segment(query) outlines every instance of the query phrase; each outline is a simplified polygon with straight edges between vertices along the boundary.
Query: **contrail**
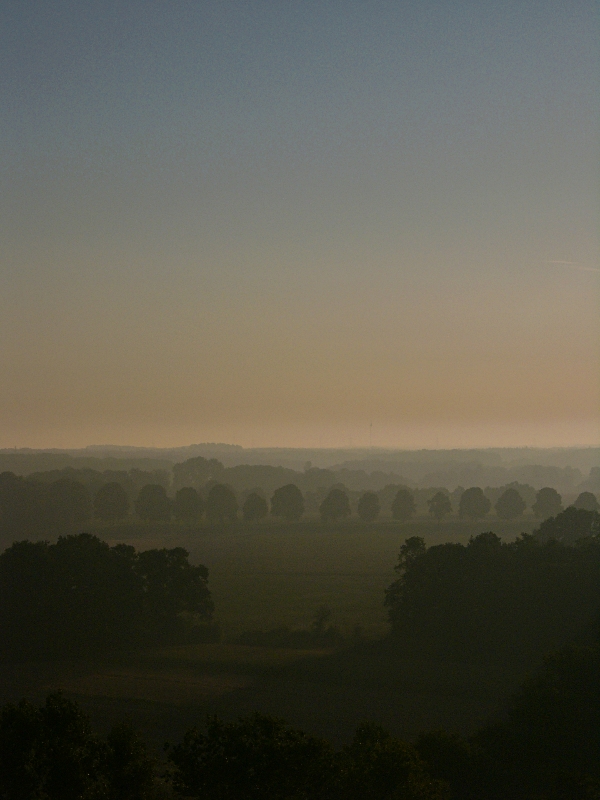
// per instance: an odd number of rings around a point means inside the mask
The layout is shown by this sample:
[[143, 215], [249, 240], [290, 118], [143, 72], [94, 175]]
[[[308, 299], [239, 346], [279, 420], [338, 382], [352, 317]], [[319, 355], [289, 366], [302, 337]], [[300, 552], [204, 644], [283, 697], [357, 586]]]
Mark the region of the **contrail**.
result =
[[583, 271], [593, 272], [596, 273], [600, 273], [600, 268], [594, 267], [589, 267], [582, 265], [578, 262], [569, 261], [563, 260], [549, 260], [542, 263], [553, 265], [557, 265], [566, 266]]

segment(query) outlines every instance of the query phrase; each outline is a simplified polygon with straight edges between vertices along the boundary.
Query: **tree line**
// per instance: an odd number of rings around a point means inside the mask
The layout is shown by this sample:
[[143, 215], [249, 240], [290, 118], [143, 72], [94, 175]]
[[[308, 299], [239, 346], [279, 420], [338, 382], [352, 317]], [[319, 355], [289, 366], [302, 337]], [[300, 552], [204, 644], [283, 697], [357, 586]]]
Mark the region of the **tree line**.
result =
[[600, 516], [598, 512], [571, 507], [542, 523], [533, 534], [522, 534], [514, 542], [506, 543], [490, 531], [471, 538], [468, 544], [450, 543], [428, 547], [421, 537], [409, 537], [402, 547], [396, 567], [399, 577], [387, 588], [385, 601], [392, 628], [392, 639], [404, 648], [420, 655], [448, 658], [491, 658], [503, 660], [536, 658], [571, 641], [590, 640], [600, 629]]
[[239, 800], [469, 800], [598, 800], [600, 781], [600, 644], [587, 646], [568, 646], [555, 653], [510, 699], [500, 721], [492, 721], [466, 738], [441, 730], [422, 733], [413, 744], [403, 741], [376, 724], [361, 723], [348, 744], [337, 751], [330, 743], [277, 719], [256, 713], [229, 723], [210, 716], [203, 725], [189, 729], [180, 743], [167, 747], [167, 769], [152, 757], [138, 732], [129, 724], [115, 725], [105, 738], [93, 733], [88, 716], [74, 702], [54, 693], [39, 707], [25, 700], [0, 707], [0, 796], [8, 800], [154, 800], [171, 797]]
[[[261, 487], [245, 493], [241, 502], [233, 488], [227, 484], [209, 480], [203, 491], [190, 485], [179, 488], [173, 497], [169, 497], [165, 481], [142, 484], [133, 499], [122, 481], [113, 480], [101, 483], [93, 494], [79, 481], [63, 477], [51, 482], [27, 479], [7, 472], [0, 474], [0, 523], [5, 530], [19, 532], [74, 529], [94, 518], [104, 522], [123, 521], [133, 510], [139, 520], [155, 522], [173, 519], [197, 523], [204, 517], [213, 525], [236, 521], [240, 512], [244, 522], [260, 522], [270, 514], [290, 522], [299, 520], [306, 512], [306, 498], [296, 484], [289, 483], [275, 489], [269, 501]], [[380, 492], [366, 491], [359, 495], [356, 505], [357, 517], [364, 522], [373, 522], [380, 517], [384, 504], [394, 520], [405, 523], [417, 513], [416, 493], [409, 488], [390, 485]], [[471, 487], [459, 493], [457, 507], [453, 507], [451, 495], [445, 490], [434, 490], [426, 502], [431, 517], [439, 521], [456, 510], [460, 519], [477, 520], [485, 518], [492, 509], [492, 501], [480, 487]], [[334, 485], [325, 491], [317, 507], [318, 514], [324, 522], [334, 522], [351, 517], [352, 509], [349, 494], [344, 485]], [[517, 487], [509, 486], [500, 493], [493, 507], [498, 518], [508, 520], [518, 519], [526, 509], [526, 504]], [[542, 520], [562, 511], [562, 498], [555, 489], [546, 486], [537, 492], [532, 507], [533, 513]], [[575, 508], [594, 510], [598, 508], [596, 497], [590, 492], [581, 492], [574, 504]]]
[[57, 543], [22, 541], [14, 543], [0, 555], [0, 656], [10, 659], [89, 654], [109, 649], [139, 647], [167, 641], [188, 641], [213, 635], [209, 624], [213, 611], [213, 604], [207, 583], [208, 571], [203, 565], [191, 565], [184, 548], [156, 549], [139, 552], [132, 546], [120, 544], [111, 547], [94, 536], [83, 533], [58, 538]]

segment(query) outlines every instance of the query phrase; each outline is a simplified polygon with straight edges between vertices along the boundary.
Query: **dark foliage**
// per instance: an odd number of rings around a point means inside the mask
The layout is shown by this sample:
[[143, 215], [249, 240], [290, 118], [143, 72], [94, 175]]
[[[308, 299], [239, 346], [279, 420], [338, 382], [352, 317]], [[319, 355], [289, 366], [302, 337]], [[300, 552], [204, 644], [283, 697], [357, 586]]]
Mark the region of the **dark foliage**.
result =
[[183, 487], [176, 492], [175, 498], [173, 504], [173, 513], [176, 519], [183, 521], [199, 521], [204, 511], [204, 503], [202, 497], [196, 489], [192, 487]]
[[206, 734], [194, 729], [187, 732], [183, 741], [170, 750], [169, 759], [177, 768], [174, 777], [175, 788], [186, 797], [207, 798], [214, 800], [260, 800], [284, 800], [288, 798], [314, 798], [327, 797], [333, 770], [334, 753], [328, 743], [288, 726], [281, 720], [254, 714], [235, 723], [226, 723], [215, 717], [209, 719]]
[[430, 776], [416, 749], [412, 746], [394, 737], [377, 725], [364, 723], [357, 728], [353, 741], [342, 751], [339, 787], [339, 796], [345, 800], [442, 800], [449, 796], [446, 785]]
[[266, 517], [268, 513], [268, 506], [265, 498], [256, 492], [251, 492], [246, 499], [243, 505], [242, 514], [245, 522], [257, 522]]
[[105, 484], [99, 489], [94, 498], [94, 516], [103, 521], [109, 522], [122, 519], [127, 515], [129, 508], [129, 499], [127, 493], [120, 483], [114, 482]]
[[204, 566], [190, 566], [184, 549], [154, 550], [137, 553], [133, 547], [121, 544], [113, 547], [88, 534], [58, 538], [57, 544], [16, 542], [0, 556], [0, 653], [5, 657], [39, 657], [123, 647], [163, 640], [165, 636], [182, 636], [189, 627], [201, 620], [210, 619], [212, 603], [207, 585], [208, 572]]
[[335, 522], [342, 518], [349, 516], [351, 512], [349, 500], [346, 492], [339, 488], [333, 487], [319, 506], [319, 511], [323, 522]]
[[416, 506], [414, 498], [412, 494], [408, 489], [400, 488], [397, 492], [391, 506], [392, 517], [396, 520], [402, 522], [409, 521], [416, 512]]
[[91, 519], [92, 509], [90, 494], [84, 485], [68, 478], [62, 478], [51, 483], [41, 483], [28, 480], [8, 472], [0, 474], [0, 521], [5, 531], [12, 532], [37, 532], [48, 529], [69, 530]]
[[460, 498], [459, 505], [459, 516], [462, 518], [467, 518], [475, 520], [481, 519], [487, 515], [491, 508], [491, 501], [484, 495], [483, 490], [479, 487], [471, 487], [463, 492]]
[[230, 487], [223, 484], [215, 484], [209, 491], [206, 502], [206, 515], [209, 521], [213, 523], [223, 524], [225, 522], [233, 522], [237, 519], [238, 503], [234, 492]]
[[288, 484], [276, 489], [271, 499], [271, 514], [285, 519], [290, 522], [299, 520], [304, 512], [304, 499], [302, 494], [298, 487], [294, 484]]
[[586, 546], [568, 547], [553, 541], [543, 545], [534, 536], [524, 535], [513, 543], [505, 544], [492, 533], [484, 533], [472, 539], [468, 545], [446, 544], [425, 549], [423, 542], [415, 538], [408, 540], [401, 553], [397, 569], [402, 575], [386, 591], [386, 601], [395, 638], [421, 652], [443, 656], [512, 658], [541, 654], [562, 645], [572, 637], [590, 635], [600, 606], [600, 540], [596, 537], [588, 538]]
[[596, 497], [592, 492], [584, 491], [579, 494], [573, 505], [576, 509], [580, 509], [590, 511], [599, 511], [600, 507]]
[[433, 497], [429, 499], [427, 503], [430, 514], [439, 522], [443, 517], [452, 512], [452, 508], [451, 501], [448, 495], [442, 491], [438, 491]]
[[203, 488], [205, 484], [211, 480], [218, 480], [223, 472], [224, 468], [223, 464], [218, 460], [213, 458], [208, 460], [201, 456], [198, 456], [174, 465], [173, 470], [174, 484], [176, 489], [190, 486], [199, 491]]
[[164, 487], [158, 484], [146, 484], [141, 490], [136, 500], [135, 505], [136, 513], [141, 520], [150, 522], [165, 521], [170, 519], [171, 515], [172, 505]]
[[542, 522], [539, 528], [534, 531], [533, 535], [541, 542], [548, 542], [552, 540], [568, 545], [573, 545], [580, 540], [600, 534], [600, 514], [596, 511], [591, 511], [570, 506], [562, 512]]
[[550, 487], [544, 487], [537, 492], [536, 496], [536, 500], [532, 507], [535, 516], [541, 519], [545, 519], [551, 516], [554, 516], [562, 510], [562, 499], [559, 493], [554, 489]]
[[125, 725], [114, 728], [105, 742], [93, 734], [88, 717], [72, 702], [57, 694], [49, 695], [44, 706], [38, 708], [23, 700], [17, 705], [7, 704], [0, 711], [0, 796], [5, 800], [143, 800], [149, 798], [154, 780], [154, 765], [141, 741], [133, 729]]
[[380, 504], [378, 495], [373, 492], [365, 492], [359, 500], [357, 510], [359, 518], [364, 522], [373, 522], [379, 516], [380, 510]]
[[456, 800], [589, 800], [597, 800], [600, 795], [600, 645], [587, 647], [567, 646], [545, 660], [545, 664], [510, 700], [501, 721], [489, 724], [467, 739], [441, 731], [422, 734], [415, 744], [431, 775], [447, 782]]
[[516, 489], [511, 487], [505, 490], [496, 503], [494, 507], [498, 516], [502, 519], [511, 520], [521, 516], [526, 508], [526, 503]]

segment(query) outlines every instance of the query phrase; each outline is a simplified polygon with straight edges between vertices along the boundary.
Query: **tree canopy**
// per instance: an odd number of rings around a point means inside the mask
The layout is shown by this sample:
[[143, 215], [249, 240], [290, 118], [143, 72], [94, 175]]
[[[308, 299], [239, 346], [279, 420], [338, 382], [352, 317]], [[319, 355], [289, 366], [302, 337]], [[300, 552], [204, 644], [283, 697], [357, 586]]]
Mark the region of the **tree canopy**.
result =
[[268, 513], [268, 506], [265, 498], [256, 492], [251, 492], [244, 502], [242, 512], [244, 521], [249, 522], [257, 522], [266, 517]]
[[364, 522], [373, 522], [379, 516], [380, 510], [380, 503], [379, 498], [375, 492], [365, 492], [359, 500], [357, 510], [359, 518]]
[[399, 488], [392, 503], [391, 508], [392, 515], [394, 519], [402, 522], [409, 521], [416, 512], [416, 507], [413, 494], [407, 488]]
[[554, 488], [549, 487], [545, 487], [537, 491], [536, 500], [532, 507], [533, 512], [536, 517], [543, 519], [557, 515], [562, 509], [562, 499], [560, 495]]
[[478, 657], [484, 654], [502, 654], [503, 658], [543, 653], [561, 646], [573, 636], [591, 635], [600, 609], [600, 538], [589, 535], [578, 547], [567, 546], [554, 540], [543, 543], [535, 536], [523, 535], [512, 543], [503, 543], [494, 533], [488, 532], [472, 538], [468, 545], [450, 543], [426, 548], [422, 539], [413, 536], [402, 549], [397, 566], [400, 576], [386, 591], [386, 601], [394, 638], [419, 651], [444, 656]]
[[225, 522], [233, 522], [237, 519], [238, 505], [234, 491], [229, 486], [222, 484], [215, 484], [209, 491], [206, 502], [206, 515], [209, 521], [213, 523], [223, 524]]
[[341, 488], [333, 487], [319, 506], [320, 518], [325, 522], [335, 522], [342, 518], [349, 516], [351, 512], [349, 500], [345, 491]]
[[452, 512], [452, 508], [451, 501], [448, 495], [442, 491], [438, 491], [428, 502], [429, 513], [439, 522], [443, 517]]
[[94, 498], [94, 513], [95, 517], [103, 521], [110, 522], [122, 519], [127, 515], [129, 508], [129, 498], [125, 490], [120, 483], [114, 482], [110, 482], [105, 484], [99, 489]]
[[481, 519], [487, 515], [491, 508], [491, 501], [484, 495], [483, 490], [479, 487], [471, 487], [463, 492], [460, 498], [459, 505], [459, 516], [469, 518], [474, 520]]
[[0, 656], [45, 656], [143, 644], [183, 635], [192, 628], [210, 619], [213, 605], [207, 585], [208, 571], [204, 566], [190, 566], [187, 552], [181, 548], [152, 550], [139, 553], [131, 546], [120, 544], [112, 547], [89, 533], [59, 537], [56, 544], [25, 541], [15, 543], [0, 555], [0, 595], [4, 599], [0, 608]]
[[302, 494], [298, 487], [294, 484], [290, 483], [276, 489], [271, 499], [271, 514], [285, 519], [290, 522], [299, 520], [304, 512], [304, 499]]
[[154, 522], [170, 520], [171, 515], [172, 505], [164, 487], [158, 484], [148, 484], [142, 488], [136, 500], [135, 505], [136, 513], [141, 520]]
[[515, 488], [509, 487], [504, 491], [495, 504], [495, 509], [498, 516], [502, 519], [510, 520], [518, 518], [522, 515], [526, 508], [525, 502], [519, 493]]

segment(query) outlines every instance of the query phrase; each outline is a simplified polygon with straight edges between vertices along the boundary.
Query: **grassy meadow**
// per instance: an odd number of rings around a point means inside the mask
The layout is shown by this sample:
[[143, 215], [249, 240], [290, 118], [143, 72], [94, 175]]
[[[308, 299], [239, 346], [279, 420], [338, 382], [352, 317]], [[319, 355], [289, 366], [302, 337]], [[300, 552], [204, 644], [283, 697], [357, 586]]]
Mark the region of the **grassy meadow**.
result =
[[[482, 723], [523, 677], [527, 664], [510, 668], [487, 664], [429, 662], [408, 657], [382, 641], [388, 629], [383, 601], [385, 589], [396, 576], [393, 569], [401, 545], [408, 536], [422, 536], [429, 545], [450, 541], [464, 542], [477, 533], [491, 529], [507, 540], [534, 527], [535, 521], [526, 517], [517, 523], [502, 523], [494, 519], [472, 524], [452, 519], [438, 524], [424, 517], [403, 525], [387, 521], [366, 525], [353, 521], [328, 527], [311, 520], [288, 525], [269, 521], [261, 525], [236, 524], [219, 529], [204, 525], [193, 529], [180, 524], [95, 526], [89, 530], [112, 544], [124, 541], [140, 549], [182, 546], [190, 552], [192, 563], [204, 563], [210, 569], [209, 584], [215, 603], [215, 618], [222, 631], [222, 642], [131, 653], [116, 653], [100, 660], [0, 665], [0, 702], [26, 697], [41, 700], [50, 690], [61, 689], [82, 704], [100, 730], [128, 715], [158, 750], [166, 740], [175, 741], [191, 725], [200, 724], [208, 712], [231, 718], [256, 710], [283, 717], [292, 723], [338, 742], [347, 740], [360, 720], [374, 720], [409, 740], [425, 729], [444, 727], [466, 733]], [[307, 628], [321, 605], [331, 608], [331, 622], [347, 639], [338, 649], [303, 650], [242, 646], [233, 642], [241, 632], [286, 625], [292, 628]]]

